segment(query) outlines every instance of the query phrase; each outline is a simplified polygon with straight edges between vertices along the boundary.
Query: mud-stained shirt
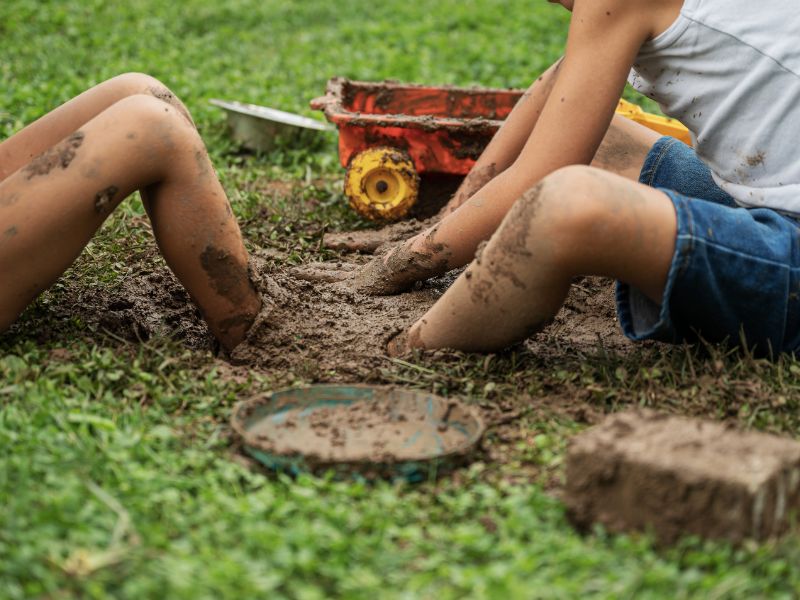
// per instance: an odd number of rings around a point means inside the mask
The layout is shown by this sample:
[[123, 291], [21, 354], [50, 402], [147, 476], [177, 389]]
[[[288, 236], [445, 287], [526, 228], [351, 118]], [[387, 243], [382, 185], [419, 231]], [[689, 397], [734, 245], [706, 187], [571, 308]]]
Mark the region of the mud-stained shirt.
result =
[[657, 101], [664, 113], [683, 122], [689, 129], [699, 157], [709, 166], [718, 185], [745, 207], [768, 207], [800, 215], [800, 2], [794, 0], [686, 0], [678, 18], [667, 30], [642, 47], [628, 79], [634, 88]]

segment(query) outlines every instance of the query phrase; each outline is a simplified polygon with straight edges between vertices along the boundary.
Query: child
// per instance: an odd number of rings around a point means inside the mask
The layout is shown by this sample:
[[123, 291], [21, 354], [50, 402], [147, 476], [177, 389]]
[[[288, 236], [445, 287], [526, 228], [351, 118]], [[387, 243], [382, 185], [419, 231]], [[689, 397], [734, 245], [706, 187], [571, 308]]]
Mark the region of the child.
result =
[[243, 338], [262, 304], [248, 276], [248, 259], [235, 218], [190, 115], [181, 102], [161, 82], [142, 74], [125, 74], [94, 87], [0, 143], [0, 332], [5, 331], [33, 299], [52, 284], [68, 268], [112, 211], [135, 190], [139, 190], [160, 249], [167, 262], [198, 305], [211, 330], [225, 348], [233, 349]]
[[[574, 275], [603, 275], [618, 279], [618, 314], [624, 331], [631, 339], [696, 340], [699, 334], [709, 341], [741, 340], [763, 353], [796, 350], [800, 344], [800, 152], [796, 143], [800, 136], [800, 12], [791, 0], [558, 0], [572, 15], [565, 58], [536, 83], [511, 115], [475, 168], [495, 171], [494, 177], [447, 218], [350, 275], [361, 290], [394, 294], [414, 282], [470, 262], [481, 241], [491, 238], [453, 285], [422, 319], [390, 343], [390, 352], [401, 352], [411, 347], [489, 351], [501, 349], [543, 328], [560, 309]], [[659, 102], [665, 113], [684, 122], [693, 134], [694, 150], [673, 139], [657, 136], [612, 114], [627, 77], [636, 89]]]

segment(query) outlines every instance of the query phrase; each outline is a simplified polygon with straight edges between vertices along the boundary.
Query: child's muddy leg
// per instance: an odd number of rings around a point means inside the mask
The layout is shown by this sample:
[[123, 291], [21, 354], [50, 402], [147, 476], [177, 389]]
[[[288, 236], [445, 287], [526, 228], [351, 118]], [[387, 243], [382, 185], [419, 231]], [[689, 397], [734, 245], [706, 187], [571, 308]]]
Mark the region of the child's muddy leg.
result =
[[228, 349], [240, 342], [260, 307], [260, 299], [248, 276], [247, 257], [235, 219], [195, 129], [177, 109], [147, 94], [123, 99], [0, 183], [0, 330], [4, 330], [37, 295], [52, 284], [73, 261], [113, 209], [135, 189], [148, 189], [154, 232], [166, 260], [201, 309], [215, 335]]
[[577, 275], [605, 275], [628, 282], [659, 303], [675, 245], [676, 217], [671, 200], [662, 192], [589, 167], [569, 167], [551, 175], [517, 201], [497, 232], [443, 297], [398, 341], [408, 347], [439, 348], [444, 347], [475, 351], [491, 351], [501, 349], [534, 333], [550, 322], [562, 305], [573, 277]]
[[630, 180], [638, 182], [642, 167], [649, 151], [662, 135], [646, 127], [620, 115], [615, 115], [609, 128], [592, 162], [592, 166], [623, 176]]
[[30, 162], [34, 158], [52, 147], [105, 110], [121, 100], [132, 95], [150, 95], [170, 104], [178, 110], [187, 120], [192, 121], [188, 110], [166, 86], [153, 77], [140, 73], [127, 73], [108, 80], [88, 90], [40, 118], [0, 144], [0, 181]]

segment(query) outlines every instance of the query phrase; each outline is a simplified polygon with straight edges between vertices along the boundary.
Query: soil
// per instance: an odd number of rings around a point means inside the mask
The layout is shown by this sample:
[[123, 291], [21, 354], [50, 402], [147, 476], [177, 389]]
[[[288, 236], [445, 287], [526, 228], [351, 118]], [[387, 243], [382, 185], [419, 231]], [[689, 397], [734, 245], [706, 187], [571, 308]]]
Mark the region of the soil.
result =
[[[234, 364], [292, 373], [312, 381], [383, 382], [378, 370], [388, 364], [387, 343], [425, 313], [455, 279], [457, 271], [415, 286], [414, 290], [400, 295], [372, 297], [356, 293], [339, 283], [311, 282], [298, 279], [287, 269], [270, 269], [255, 259], [252, 266], [258, 288], [267, 300], [246, 341], [232, 352], [230, 359]], [[55, 320], [78, 319], [89, 327], [127, 341], [146, 341], [155, 336], [171, 337], [196, 350], [219, 349], [191, 298], [167, 267], [144, 261], [114, 285], [90, 286], [66, 277], [60, 285], [59, 300], [49, 306], [49, 317]], [[550, 326], [524, 343], [530, 350], [541, 356], [571, 355], [600, 348], [624, 352], [634, 347], [620, 332], [615, 317], [613, 284], [602, 278], [587, 277], [576, 280], [564, 306]], [[58, 325], [52, 322], [44, 326], [34, 325], [42, 342], [58, 334]], [[32, 325], [23, 321], [12, 326], [12, 330]], [[366, 257], [352, 257], [353, 262], [363, 261]]]
[[79, 320], [90, 329], [105, 333], [122, 340], [134, 342], [145, 341], [157, 336], [171, 337], [182, 342], [189, 348], [200, 350], [216, 349], [218, 345], [211, 335], [198, 310], [183, 287], [165, 266], [146, 267], [142, 265], [139, 271], [129, 274], [118, 283], [97, 287], [89, 286], [65, 276], [57, 301], [50, 306], [47, 323], [43, 327], [23, 320], [12, 326], [11, 331], [19, 330], [36, 331], [38, 341], [43, 342], [59, 335], [58, 321]]
[[[600, 350], [613, 351], [623, 354], [632, 350], [636, 345], [625, 337], [620, 328], [616, 314], [615, 301], [615, 282], [601, 277], [581, 277], [575, 279], [564, 305], [551, 324], [540, 333], [530, 338], [525, 344], [531, 351], [540, 356], [569, 355], [579, 351], [587, 352]], [[640, 347], [647, 344], [638, 343]]]
[[800, 443], [790, 439], [756, 432], [741, 432], [719, 423], [662, 415], [649, 411], [613, 414], [600, 425], [572, 439], [567, 458], [567, 480], [565, 499], [571, 519], [582, 529], [598, 522], [615, 532], [650, 529], [662, 543], [671, 543], [688, 534], [738, 543], [748, 538], [762, 540], [784, 532], [800, 508]]
[[452, 277], [434, 280], [409, 293], [393, 296], [372, 297], [357, 293], [340, 283], [312, 282], [297, 279], [289, 272], [267, 272], [256, 265], [257, 285], [266, 299], [262, 311], [244, 343], [231, 352], [233, 362], [273, 369], [281, 369], [331, 381], [369, 381], [378, 379], [377, 369], [386, 365], [386, 346], [390, 338], [422, 316], [452, 281]]

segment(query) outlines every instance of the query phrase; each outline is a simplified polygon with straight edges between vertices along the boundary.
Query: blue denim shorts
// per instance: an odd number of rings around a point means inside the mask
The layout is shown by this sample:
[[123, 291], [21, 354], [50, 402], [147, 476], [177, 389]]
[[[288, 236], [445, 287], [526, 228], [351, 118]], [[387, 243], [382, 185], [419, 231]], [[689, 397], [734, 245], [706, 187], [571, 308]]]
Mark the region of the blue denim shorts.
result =
[[716, 185], [708, 168], [689, 147], [674, 138], [664, 137], [655, 144], [646, 158], [639, 182], [663, 190], [672, 200], [677, 214], [677, 241], [661, 305], [657, 304], [633, 287], [619, 281], [617, 287], [617, 307], [620, 323], [626, 336], [635, 340], [650, 339], [674, 343], [697, 341], [743, 343], [759, 355], [797, 351], [800, 346], [800, 230], [796, 219], [773, 210], [763, 208], [749, 209], [738, 207], [731, 197]]

